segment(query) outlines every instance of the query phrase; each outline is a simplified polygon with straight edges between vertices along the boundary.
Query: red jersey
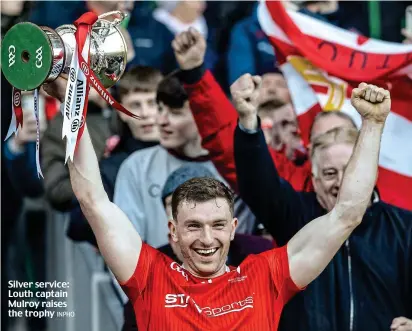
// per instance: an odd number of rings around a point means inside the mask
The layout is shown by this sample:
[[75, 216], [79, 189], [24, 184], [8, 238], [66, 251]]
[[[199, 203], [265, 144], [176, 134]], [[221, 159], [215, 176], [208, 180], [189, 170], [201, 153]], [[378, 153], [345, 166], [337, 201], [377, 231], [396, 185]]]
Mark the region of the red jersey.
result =
[[292, 296], [296, 294], [299, 290], [290, 277], [286, 245], [257, 255], [251, 255], [237, 268], [227, 268], [226, 273], [218, 277], [210, 279], [197, 278], [177, 263], [148, 245], [143, 243], [137, 267], [133, 275], [122, 287], [133, 305], [139, 330], [172, 331], [192, 330], [201, 331], [214, 331], [247, 330], [256, 331], [277, 330], [281, 313], [284, 306]]

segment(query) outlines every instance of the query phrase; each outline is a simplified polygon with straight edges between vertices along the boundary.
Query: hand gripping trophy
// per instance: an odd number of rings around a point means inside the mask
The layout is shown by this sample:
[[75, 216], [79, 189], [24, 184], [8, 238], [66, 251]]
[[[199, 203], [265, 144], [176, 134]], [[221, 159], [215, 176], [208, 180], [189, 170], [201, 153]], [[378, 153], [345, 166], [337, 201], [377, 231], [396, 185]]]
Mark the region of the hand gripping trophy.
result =
[[[113, 98], [107, 90], [117, 82], [125, 71], [127, 60], [127, 47], [123, 36], [119, 29], [120, 24], [127, 16], [118, 10], [98, 16], [90, 12], [83, 15], [72, 25], [63, 25], [54, 30], [44, 26], [38, 26], [29, 22], [18, 23], [9, 30], [2, 41], [1, 62], [3, 74], [13, 87], [13, 116], [7, 138], [23, 124], [23, 117], [21, 105], [21, 91], [34, 91], [34, 109], [37, 123], [39, 123], [38, 108], [38, 90], [41, 85], [54, 81], [60, 75], [68, 80], [63, 116], [63, 137], [66, 137], [66, 160], [73, 157], [76, 145], [81, 136], [86, 115], [89, 88], [93, 87], [111, 106], [133, 117], [137, 117], [128, 111]], [[39, 164], [39, 129], [37, 139], [37, 158], [38, 174], [42, 176]], [[116, 18], [111, 21], [107, 20], [111, 16]]]

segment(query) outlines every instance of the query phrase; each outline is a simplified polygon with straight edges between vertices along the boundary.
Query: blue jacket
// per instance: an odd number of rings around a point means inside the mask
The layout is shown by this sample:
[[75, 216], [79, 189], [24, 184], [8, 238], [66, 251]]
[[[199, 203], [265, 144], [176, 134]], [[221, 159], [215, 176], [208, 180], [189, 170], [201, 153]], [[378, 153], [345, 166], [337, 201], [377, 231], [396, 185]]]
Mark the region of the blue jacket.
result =
[[245, 73], [249, 73], [252, 75], [261, 75], [267, 72], [273, 72], [275, 69], [275, 63], [276, 59], [273, 47], [264, 33], [259, 24], [257, 14], [257, 6], [256, 6], [252, 15], [242, 20], [235, 25], [231, 33], [227, 56], [227, 67], [228, 83], [231, 84], [238, 78]]
[[171, 46], [174, 36], [165, 26], [153, 18], [152, 13], [152, 9], [147, 5], [138, 4], [138, 2], [135, 2], [135, 8], [132, 14], [128, 27], [128, 31], [133, 42], [135, 54], [134, 58], [128, 65], [141, 65], [150, 66], [159, 69], [165, 74], [167, 74], [177, 68], [177, 64], [172, 47]]
[[402, 42], [403, 38], [400, 32], [402, 26], [404, 26], [406, 7], [411, 4], [411, 1], [374, 1], [379, 9], [379, 12], [373, 14], [380, 16], [375, 17], [377, 22], [380, 26], [379, 33], [378, 35], [371, 35], [371, 17], [370, 6], [373, 1], [339, 1], [339, 9], [337, 15], [338, 23], [337, 25], [346, 29], [353, 29], [366, 36], [376, 38], [387, 41], [396, 42]]
[[[298, 11], [307, 15], [335, 25], [345, 29], [352, 30], [366, 36], [392, 42], [401, 42], [403, 39], [400, 32], [401, 28], [404, 24], [406, 7], [412, 2], [408, 1], [374, 1], [379, 12], [371, 13], [370, 5], [372, 1], [340, 1], [338, 11], [328, 14], [321, 14], [313, 13], [304, 8]], [[371, 15], [375, 15], [376, 23], [380, 26], [373, 36], [371, 29]]]
[[36, 142], [26, 143], [24, 152], [17, 154], [11, 152], [8, 144], [9, 140], [4, 143], [3, 149], [4, 163], [7, 173], [7, 174], [14, 189], [23, 197], [28, 197], [35, 198], [41, 196], [44, 192], [43, 184], [42, 180], [38, 178], [36, 164]]
[[[362, 221], [319, 277], [285, 306], [278, 331], [389, 331], [392, 319], [402, 316], [412, 319], [412, 213], [379, 201], [373, 203], [367, 210]], [[327, 213], [319, 204], [314, 192], [296, 192], [289, 183], [280, 178], [274, 165], [261, 130], [254, 134], [247, 134], [237, 127], [235, 133], [235, 161], [240, 195], [274, 238], [278, 245], [284, 245], [303, 227], [312, 220]]]

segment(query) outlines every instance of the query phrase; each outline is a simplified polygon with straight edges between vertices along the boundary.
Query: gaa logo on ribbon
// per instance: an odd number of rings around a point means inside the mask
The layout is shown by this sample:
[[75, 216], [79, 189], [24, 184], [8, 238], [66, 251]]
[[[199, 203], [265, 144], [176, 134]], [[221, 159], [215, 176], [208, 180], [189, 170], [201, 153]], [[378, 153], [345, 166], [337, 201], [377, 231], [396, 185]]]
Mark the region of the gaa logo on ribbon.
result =
[[81, 68], [84, 73], [84, 74], [88, 76], [89, 74], [89, 70], [88, 65], [84, 62], [81, 63]]
[[14, 106], [17, 107], [19, 106], [21, 101], [20, 97], [20, 93], [16, 92], [13, 97]]
[[75, 82], [75, 77], [76, 79], [75, 75], [76, 77], [76, 72], [74, 68], [71, 68], [70, 71], [70, 80], [71, 82]]

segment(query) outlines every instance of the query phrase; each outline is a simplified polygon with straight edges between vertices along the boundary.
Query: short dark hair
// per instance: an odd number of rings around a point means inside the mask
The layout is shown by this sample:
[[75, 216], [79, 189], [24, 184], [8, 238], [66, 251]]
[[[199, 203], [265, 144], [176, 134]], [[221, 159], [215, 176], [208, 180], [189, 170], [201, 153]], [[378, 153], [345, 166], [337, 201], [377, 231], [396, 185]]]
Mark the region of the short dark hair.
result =
[[172, 213], [173, 217], [177, 222], [178, 207], [184, 202], [205, 202], [213, 199], [222, 198], [226, 200], [229, 206], [231, 214], [234, 215], [234, 194], [228, 187], [219, 180], [209, 177], [197, 177], [189, 180], [180, 185], [174, 192], [172, 196]]
[[181, 83], [177, 77], [172, 75], [173, 76], [168, 76], [163, 79], [158, 86], [156, 99], [157, 103], [161, 102], [167, 106], [175, 109], [182, 108], [187, 100], [188, 100], [188, 96], [186, 91]]
[[315, 118], [314, 119], [310, 128], [310, 138], [312, 137], [312, 133], [313, 127], [316, 121], [322, 118], [328, 117], [331, 116], [337, 116], [341, 118], [350, 122], [353, 126], [353, 127], [357, 129], [357, 126], [355, 122], [351, 116], [341, 111], [337, 110], [335, 111], [322, 111], [316, 114]]
[[117, 93], [118, 98], [121, 99], [125, 95], [131, 92], [155, 92], [159, 84], [163, 77], [159, 70], [148, 66], [142, 66], [138, 65], [131, 68], [125, 73], [116, 85]]

